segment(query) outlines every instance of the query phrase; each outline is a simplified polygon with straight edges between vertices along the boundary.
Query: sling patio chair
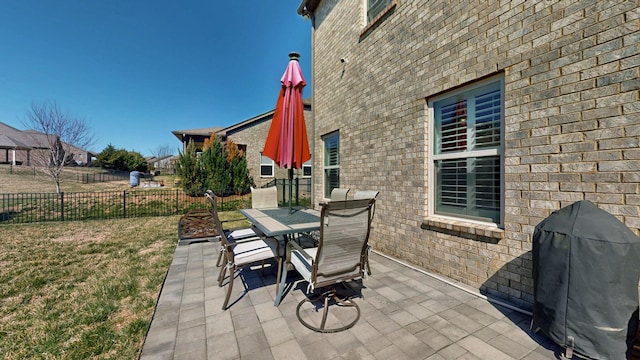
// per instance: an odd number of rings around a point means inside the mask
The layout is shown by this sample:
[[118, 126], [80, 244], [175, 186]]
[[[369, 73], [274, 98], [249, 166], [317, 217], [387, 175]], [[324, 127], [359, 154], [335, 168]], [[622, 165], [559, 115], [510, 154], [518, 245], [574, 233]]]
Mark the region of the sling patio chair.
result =
[[[221, 242], [226, 263], [221, 269], [218, 278], [218, 285], [222, 287], [228, 269], [229, 277], [225, 299], [221, 309], [226, 311], [233, 287], [234, 280], [237, 271], [248, 265], [261, 262], [264, 270], [264, 261], [270, 259], [275, 259], [277, 263], [276, 292], [278, 291], [278, 282], [282, 266], [282, 254], [283, 250], [279, 243], [276, 239], [255, 237], [249, 240], [245, 238], [239, 239], [235, 239], [232, 232], [226, 232], [222, 229], [222, 225], [216, 211], [214, 214], [214, 221], [221, 234]], [[214, 207], [216, 208], [217, 198], [215, 195], [205, 194]]]
[[272, 187], [262, 188], [255, 188], [251, 187], [252, 203], [252, 208], [257, 208], [261, 209], [268, 208], [278, 208], [277, 187], [273, 186]]
[[[247, 227], [233, 228], [227, 228], [221, 227], [228, 238], [232, 238], [236, 241], [254, 240], [259, 239], [259, 235], [251, 228]], [[220, 231], [217, 226], [214, 219], [219, 219], [216, 197], [212, 191], [213, 190], [206, 190], [205, 195], [211, 206], [211, 208], [208, 212], [207, 221], [211, 223], [208, 226], [212, 227], [219, 241], [220, 239]], [[224, 248], [221, 245], [219, 256], [216, 265], [218, 268], [222, 264]], [[230, 220], [220, 221], [221, 225], [228, 222], [235, 222], [246, 218], [235, 218]]]
[[330, 196], [330, 200], [333, 201], [342, 201], [347, 200], [347, 196], [350, 189], [348, 188], [335, 188], [331, 191]]
[[[340, 298], [334, 285], [352, 280], [363, 279], [366, 275], [366, 253], [371, 223], [371, 211], [376, 199], [362, 199], [360, 200], [332, 201], [321, 205], [321, 227], [318, 247], [304, 249], [293, 241], [287, 243], [286, 262], [276, 302], [277, 306], [281, 299], [285, 282], [287, 269], [291, 266], [297, 271], [308, 284], [306, 293], [311, 296], [300, 301], [296, 309], [297, 318], [304, 326], [314, 331], [326, 333], [343, 331], [354, 326], [360, 318], [360, 308], [350, 297]], [[351, 316], [352, 320], [344, 320], [330, 321], [338, 324], [327, 329], [327, 318], [329, 305], [336, 305], [342, 309], [355, 309], [355, 316]], [[308, 303], [314, 305], [316, 311], [320, 306], [324, 308], [321, 320], [312, 322], [319, 325], [315, 326], [301, 315], [301, 308]], [[323, 289], [318, 297], [310, 295], [317, 289]]]
[[[356, 191], [353, 198], [356, 199], [377, 199], [377, 197], [379, 193], [379, 191], [369, 190], [358, 190], [360, 191]], [[369, 263], [369, 254], [371, 251], [371, 247], [372, 246], [368, 245], [367, 250], [366, 262], [368, 275], [371, 275], [371, 269]], [[371, 213], [371, 214], [372, 221], [375, 213], [375, 205], [374, 203]]]

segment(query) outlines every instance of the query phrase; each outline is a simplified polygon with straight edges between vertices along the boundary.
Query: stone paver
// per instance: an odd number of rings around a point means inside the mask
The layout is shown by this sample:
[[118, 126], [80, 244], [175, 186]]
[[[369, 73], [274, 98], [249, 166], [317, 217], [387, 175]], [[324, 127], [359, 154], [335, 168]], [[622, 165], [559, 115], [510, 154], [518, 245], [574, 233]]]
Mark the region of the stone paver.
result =
[[[528, 329], [529, 315], [496, 304], [375, 253], [371, 254], [372, 276], [347, 288], [362, 295], [355, 300], [361, 308], [361, 319], [352, 329], [333, 334], [319, 334], [307, 329], [299, 323], [295, 315], [296, 306], [305, 296], [306, 285], [293, 273], [289, 275], [286, 295], [279, 307], [272, 306], [275, 296], [275, 268], [272, 263], [263, 271], [258, 267], [244, 269], [236, 277], [228, 311], [221, 310], [226, 288], [217, 287], [217, 243], [202, 242], [177, 247], [142, 352], [140, 359], [340, 359], [476, 359], [537, 360], [558, 358], [563, 350], [541, 334], [534, 334]], [[329, 319], [340, 321], [346, 314], [334, 310]]]

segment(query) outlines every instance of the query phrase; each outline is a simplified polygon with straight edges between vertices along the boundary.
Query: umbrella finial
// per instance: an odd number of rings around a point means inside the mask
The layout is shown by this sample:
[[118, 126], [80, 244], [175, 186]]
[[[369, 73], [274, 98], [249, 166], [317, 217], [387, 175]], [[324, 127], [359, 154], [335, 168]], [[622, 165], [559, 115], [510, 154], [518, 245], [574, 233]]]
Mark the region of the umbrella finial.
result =
[[297, 52], [290, 52], [289, 55], [290, 60], [293, 60], [298, 61], [300, 57], [300, 54]]

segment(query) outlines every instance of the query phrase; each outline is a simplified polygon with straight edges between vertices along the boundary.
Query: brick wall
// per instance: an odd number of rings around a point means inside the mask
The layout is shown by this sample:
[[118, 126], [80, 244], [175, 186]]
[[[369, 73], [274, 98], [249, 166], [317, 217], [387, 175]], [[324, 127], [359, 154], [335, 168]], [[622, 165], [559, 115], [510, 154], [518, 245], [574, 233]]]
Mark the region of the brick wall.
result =
[[[636, 1], [441, 1], [401, 0], [375, 24], [367, 28], [362, 1], [322, 1], [314, 13], [314, 84], [315, 154], [322, 154], [322, 136], [338, 129], [341, 135], [341, 188], [380, 190], [371, 242], [375, 249], [526, 306], [532, 302], [531, 241], [534, 227], [552, 211], [582, 199], [591, 200], [640, 234], [640, 156], [639, 45], [640, 9]], [[494, 74], [503, 74], [505, 85], [505, 180], [504, 229], [493, 229], [467, 223], [428, 218], [428, 166], [430, 154], [427, 101], [430, 97]], [[314, 204], [322, 198], [322, 157], [315, 157]]]
[[[233, 142], [247, 146], [246, 154], [249, 171], [255, 182], [256, 186], [260, 187], [275, 179], [283, 179], [288, 178], [288, 173], [286, 169], [281, 169], [274, 165], [274, 177], [260, 177], [260, 154], [263, 150], [267, 135], [271, 124], [272, 114], [263, 119], [258, 119], [250, 125], [227, 135]], [[308, 136], [311, 136], [312, 126], [312, 111], [305, 109], [305, 117]], [[302, 177], [302, 170], [296, 169], [294, 171], [296, 175]]]

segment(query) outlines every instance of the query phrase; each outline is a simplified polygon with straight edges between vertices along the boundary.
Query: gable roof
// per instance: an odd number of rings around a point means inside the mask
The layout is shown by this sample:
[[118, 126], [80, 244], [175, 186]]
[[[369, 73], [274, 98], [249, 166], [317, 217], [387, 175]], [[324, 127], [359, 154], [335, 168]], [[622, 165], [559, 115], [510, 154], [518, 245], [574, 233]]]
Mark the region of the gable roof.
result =
[[184, 141], [184, 137], [191, 136], [197, 136], [210, 137], [214, 133], [218, 132], [219, 130], [224, 129], [221, 127], [212, 127], [208, 128], [193, 129], [181, 130], [175, 130], [171, 132], [181, 141]]
[[2, 140], [8, 144], [13, 143], [17, 145], [19, 144], [22, 149], [34, 148], [38, 148], [40, 149], [49, 147], [46, 139], [46, 135], [32, 130], [26, 131], [22, 131], [8, 125], [4, 123], [0, 122], [0, 135], [4, 135], [5, 139], [6, 140]]
[[0, 134], [0, 149], [18, 149], [25, 150], [30, 149], [32, 148], [28, 145], [27, 145], [4, 134]]
[[[258, 124], [272, 119], [275, 109], [269, 111], [246, 120], [236, 124], [230, 126], [217, 131], [217, 134], [223, 137], [223, 139], [232, 134], [236, 132], [240, 131]], [[302, 100], [304, 108], [304, 110], [311, 110], [311, 106], [312, 102], [310, 97]]]

